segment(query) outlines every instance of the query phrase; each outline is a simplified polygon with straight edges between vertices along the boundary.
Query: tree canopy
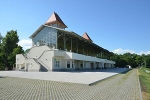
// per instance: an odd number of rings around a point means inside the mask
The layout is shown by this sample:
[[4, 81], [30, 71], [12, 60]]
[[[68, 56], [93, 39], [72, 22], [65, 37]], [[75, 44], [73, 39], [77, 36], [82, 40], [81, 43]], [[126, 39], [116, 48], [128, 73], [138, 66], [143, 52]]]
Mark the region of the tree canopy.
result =
[[118, 67], [125, 67], [127, 65], [131, 65], [133, 67], [144, 66], [149, 67], [150, 65], [150, 54], [148, 55], [143, 55], [145, 54], [141, 55], [134, 54], [128, 53], [124, 53], [126, 54], [115, 54], [111, 57], [111, 61], [112, 60], [116, 62], [115, 66]]
[[7, 69], [12, 69], [13, 67], [14, 64], [15, 66], [16, 54], [23, 53], [24, 51], [21, 46], [20, 47], [17, 43], [19, 42], [19, 36], [17, 35], [17, 31], [11, 30], [12, 31], [8, 31], [5, 37], [4, 36], [0, 45], [0, 69], [9, 68]]

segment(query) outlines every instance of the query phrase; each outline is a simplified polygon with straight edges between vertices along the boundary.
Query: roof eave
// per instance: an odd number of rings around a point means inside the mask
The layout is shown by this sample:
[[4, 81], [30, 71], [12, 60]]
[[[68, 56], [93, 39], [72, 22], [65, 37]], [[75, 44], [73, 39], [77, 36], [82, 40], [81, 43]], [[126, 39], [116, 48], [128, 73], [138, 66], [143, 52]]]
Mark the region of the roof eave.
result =
[[28, 38], [31, 38], [32, 39], [39, 31], [45, 27], [46, 26], [42, 25]]
[[47, 25], [48, 27], [49, 24], [58, 23], [63, 26], [65, 27], [63, 28], [69, 28], [63, 23], [61, 23], [57, 21], [53, 21], [51, 22], [47, 22], [43, 25]]
[[106, 52], [110, 52], [106, 49], [105, 49], [98, 45], [94, 43], [89, 40], [88, 40], [83, 37], [72, 31], [63, 30], [58, 28], [55, 28], [58, 30], [70, 33], [75, 36], [79, 38], [84, 40], [85, 41], [86, 41], [90, 44], [94, 45], [98, 47]]

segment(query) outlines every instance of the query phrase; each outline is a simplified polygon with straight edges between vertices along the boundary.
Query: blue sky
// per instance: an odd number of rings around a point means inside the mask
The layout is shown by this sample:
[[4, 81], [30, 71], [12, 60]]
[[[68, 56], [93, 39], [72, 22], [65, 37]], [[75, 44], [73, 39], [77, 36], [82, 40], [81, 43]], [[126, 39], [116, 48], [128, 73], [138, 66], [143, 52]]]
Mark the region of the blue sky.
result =
[[31, 41], [29, 37], [40, 25], [44, 24], [53, 12], [55, 11], [61, 18], [68, 27], [66, 30], [73, 31], [80, 35], [84, 35], [82, 34], [86, 31], [93, 41], [93, 42], [106, 49], [113, 52], [118, 53], [122, 53], [129, 52], [133, 53], [142, 54], [140, 53], [150, 54], [150, 45], [149, 47], [150, 39], [150, 0], [2, 0], [0, 3], [0, 32], [4, 37], [8, 31], [17, 29], [20, 41], [19, 44], [23, 46], [25, 50], [31, 46]]

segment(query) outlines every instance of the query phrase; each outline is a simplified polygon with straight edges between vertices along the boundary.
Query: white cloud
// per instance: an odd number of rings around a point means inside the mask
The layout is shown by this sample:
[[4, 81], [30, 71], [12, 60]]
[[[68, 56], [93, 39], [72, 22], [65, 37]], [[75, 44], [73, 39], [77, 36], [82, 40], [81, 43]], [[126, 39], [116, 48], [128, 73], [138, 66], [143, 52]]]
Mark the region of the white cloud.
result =
[[114, 53], [120, 54], [129, 53], [127, 52], [131, 53], [135, 53], [135, 51], [134, 50], [130, 50], [126, 49], [124, 50], [120, 48], [112, 51]]
[[18, 45], [22, 46], [24, 50], [31, 48], [32, 44], [32, 40], [22, 39], [24, 40], [19, 41]]
[[146, 54], [144, 55], [150, 54], [150, 51], [144, 52], [146, 51], [142, 51], [138, 53], [139, 55]]
[[138, 54], [139, 55], [146, 54], [144, 55], [150, 54], [150, 51], [144, 52], [146, 51], [141, 51], [138, 53], [137, 53], [133, 50], [124, 49], [126, 50], [124, 50], [120, 48], [112, 51], [114, 53], [121, 54], [128, 53], [128, 52], [132, 54], [134, 53]]

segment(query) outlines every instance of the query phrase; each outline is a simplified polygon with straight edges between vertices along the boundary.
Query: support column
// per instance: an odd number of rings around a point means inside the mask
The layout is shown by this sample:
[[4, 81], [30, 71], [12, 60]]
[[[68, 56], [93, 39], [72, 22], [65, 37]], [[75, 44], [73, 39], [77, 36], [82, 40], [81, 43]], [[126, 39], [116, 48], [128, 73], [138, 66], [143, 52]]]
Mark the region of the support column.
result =
[[102, 61], [102, 68], [104, 68], [104, 63]]
[[65, 32], [64, 35], [64, 51], [66, 51], [66, 43]]
[[108, 59], [108, 54], [106, 52], [105, 56], [106, 54], [106, 59]]
[[56, 42], [56, 49], [58, 49], [58, 33], [57, 31]]
[[99, 67], [101, 70], [102, 67], [102, 63], [101, 62], [97, 62], [99, 63]]
[[106, 54], [104, 51], [104, 58], [107, 59]]
[[86, 46], [87, 55], [89, 55], [88, 52], [88, 48]]
[[76, 43], [77, 52], [78, 54], [78, 43]]
[[71, 53], [72, 51], [72, 36], [71, 38]]
[[82, 47], [83, 49], [83, 55], [84, 53], [84, 46]]
[[101, 59], [103, 57], [102, 52], [101, 50]]
[[84, 60], [83, 63], [83, 70], [85, 68], [84, 64]]
[[93, 55], [95, 58], [95, 49], [93, 49]]
[[92, 56], [91, 51], [91, 47], [90, 50], [90, 56]]
[[94, 69], [96, 69], [96, 62], [92, 62], [94, 63]]

